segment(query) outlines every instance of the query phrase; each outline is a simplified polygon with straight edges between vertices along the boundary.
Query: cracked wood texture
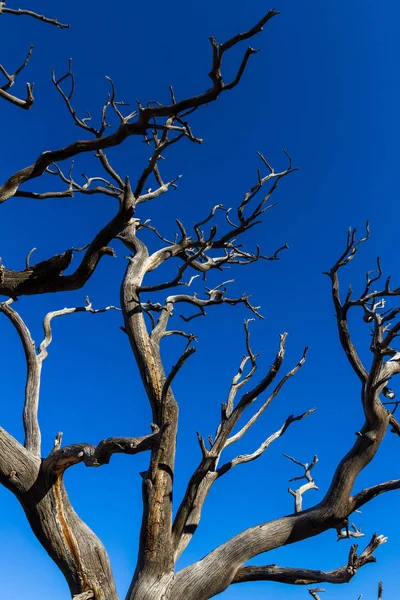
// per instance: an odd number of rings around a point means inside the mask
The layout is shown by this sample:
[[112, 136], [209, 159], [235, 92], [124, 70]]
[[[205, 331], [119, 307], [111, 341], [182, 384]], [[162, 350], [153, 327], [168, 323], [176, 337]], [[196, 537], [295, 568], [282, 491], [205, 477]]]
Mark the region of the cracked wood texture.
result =
[[[172, 87], [168, 104], [150, 102], [125, 115], [126, 104], [117, 99], [115, 83], [109, 78], [110, 90], [95, 127], [90, 117], [81, 118], [74, 107], [75, 79], [71, 60], [64, 75], [51, 77], [54, 87], [83, 138], [55, 150], [42, 152], [32, 164], [21, 168], [0, 185], [0, 203], [21, 199], [48, 200], [92, 193], [114, 198], [119, 208], [82, 249], [71, 247], [39, 263], [31, 264], [32, 248], [21, 271], [0, 265], [0, 312], [10, 321], [21, 342], [25, 355], [27, 372], [23, 416], [24, 444], [0, 427], [0, 482], [17, 498], [36, 537], [63, 574], [74, 600], [119, 600], [105, 546], [73, 510], [64, 482], [64, 471], [81, 462], [87, 468], [108, 465], [114, 454], [149, 453], [148, 468], [142, 474], [143, 511], [136, 567], [125, 600], [208, 600], [232, 586], [252, 581], [272, 581], [295, 585], [322, 583], [348, 583], [358, 569], [375, 560], [374, 552], [387, 538], [375, 535], [360, 555], [353, 544], [346, 564], [330, 571], [261, 565], [247, 565], [248, 561], [271, 550], [309, 538], [330, 529], [338, 530], [338, 539], [362, 536], [354, 524], [349, 531], [348, 517], [376, 496], [400, 488], [398, 478], [353, 493], [359, 473], [374, 459], [388, 430], [400, 435], [400, 425], [384, 400], [396, 397], [387, 384], [400, 372], [400, 353], [395, 346], [400, 328], [400, 306], [384, 307], [400, 297], [400, 288], [390, 288], [390, 277], [381, 287], [382, 270], [378, 259], [377, 269], [368, 273], [364, 292], [356, 298], [350, 289], [344, 300], [339, 288], [339, 274], [369, 238], [369, 225], [363, 238], [349, 229], [345, 248], [328, 272], [340, 343], [360, 384], [364, 423], [357, 433], [356, 441], [334, 471], [329, 488], [320, 503], [303, 511], [301, 496], [310, 489], [318, 489], [310, 473], [318, 458], [309, 465], [287, 457], [304, 468], [306, 483], [290, 493], [296, 497], [294, 514], [256, 524], [215, 548], [199, 561], [180, 570], [175, 565], [196, 533], [210, 489], [220, 477], [229, 476], [236, 467], [261, 458], [269, 446], [316, 410], [312, 407], [298, 415], [284, 415], [281, 427], [270, 434], [255, 451], [225, 460], [225, 450], [243, 438], [306, 361], [307, 347], [292, 368], [285, 368], [287, 333], [280, 335], [272, 362], [258, 378], [259, 356], [253, 351], [250, 338], [250, 321], [263, 316], [247, 294], [230, 295], [231, 278], [211, 288], [204, 285], [210, 272], [278, 259], [286, 244], [265, 256], [259, 247], [249, 249], [242, 244], [242, 235], [260, 223], [280, 182], [296, 170], [288, 153], [286, 168], [275, 170], [262, 153], [256, 179], [233, 211], [219, 204], [205, 210], [205, 216], [189, 230], [177, 219], [177, 232], [165, 238], [147, 217], [139, 217], [138, 207], [176, 188], [180, 177], [165, 181], [160, 167], [169, 147], [178, 143], [202, 144], [187, 119], [192, 113], [238, 86], [255, 50], [250, 46], [244, 49], [236, 73], [227, 80], [222, 68], [232, 49], [258, 36], [277, 12], [271, 9], [254, 25], [222, 43], [211, 37], [210, 86], [196, 95], [177, 100]], [[79, 441], [63, 447], [60, 432], [49, 455], [43, 456], [38, 408], [43, 367], [52, 340], [52, 319], [80, 312], [96, 314], [111, 310], [121, 311], [123, 326], [153, 415], [149, 433], [135, 437], [120, 437], [116, 431], [97, 444]], [[230, 310], [240, 305], [246, 308], [251, 318], [244, 323], [245, 354], [231, 382], [214, 435], [205, 440], [198, 432], [200, 458], [180, 502], [173, 502], [175, 458], [179, 418], [178, 401], [173, 392], [173, 382], [195, 350], [195, 336], [188, 329], [193, 318], [205, 318], [207, 309]], [[77, 290], [85, 286], [105, 255], [115, 257], [115, 244], [122, 244], [128, 252], [126, 271], [120, 286], [120, 305], [95, 309], [87, 296], [85, 305], [54, 310], [43, 317], [43, 341], [35, 348], [28, 325], [16, 309], [18, 297]], [[104, 149], [119, 146], [123, 152], [125, 139], [136, 136], [150, 148], [150, 158], [141, 172], [133, 174], [121, 173], [110, 162]], [[32, 46], [22, 64], [12, 73], [1, 64], [0, 102], [11, 103], [14, 110], [30, 110], [34, 102], [33, 85], [27, 84], [25, 98], [18, 88], [21, 72], [31, 68]], [[357, 312], [372, 331], [371, 362], [365, 367], [353, 343], [347, 315]], [[67, 24], [28, 9], [13, 9], [0, 2], [1, 24], [18, 16], [40, 21], [45, 26], [67, 29]], [[68, 160], [93, 151], [99, 172], [78, 182]], [[171, 335], [183, 341], [183, 351], [169, 371], [163, 363], [161, 347]], [[83, 254], [74, 272], [65, 274], [75, 255]], [[152, 252], [143, 240], [151, 234], [159, 247]], [[155, 270], [166, 265], [173, 275], [154, 277]], [[36, 179], [43, 185], [43, 192], [29, 190], [30, 181]], [[177, 324], [176, 309], [182, 310], [183, 330]], [[63, 190], [48, 187], [54, 180]], [[261, 407], [254, 409], [256, 398], [262, 399]], [[116, 118], [118, 124], [110, 134], [109, 130]], [[308, 591], [317, 599], [319, 589]]]

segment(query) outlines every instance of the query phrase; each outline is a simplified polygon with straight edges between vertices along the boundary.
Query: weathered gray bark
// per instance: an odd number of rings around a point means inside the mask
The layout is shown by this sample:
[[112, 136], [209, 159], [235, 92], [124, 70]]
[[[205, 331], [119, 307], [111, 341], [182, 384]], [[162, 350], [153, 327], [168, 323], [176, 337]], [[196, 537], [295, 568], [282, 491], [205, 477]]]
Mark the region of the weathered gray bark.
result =
[[107, 554], [103, 545], [99, 539], [79, 517], [72, 508], [62, 480], [62, 475], [49, 474], [40, 470], [34, 485], [25, 493], [19, 496], [19, 500], [24, 510], [30, 525], [37, 538], [63, 573], [69, 586], [72, 595], [92, 590], [95, 598], [101, 600], [116, 600], [117, 596], [112, 573]]
[[48, 468], [46, 463], [35, 457], [4, 430], [0, 430], [0, 481], [13, 492], [23, 508], [33, 532], [63, 573], [73, 595], [89, 590], [93, 590], [96, 598], [103, 600], [113, 600], [117, 599], [113, 578], [106, 551], [98, 538], [80, 519], [71, 506], [62, 479], [63, 470], [56, 472]]
[[160, 429], [160, 441], [157, 447], [152, 450], [149, 468], [143, 476], [143, 514], [137, 568], [127, 598], [132, 599], [144, 599], [157, 598], [165, 589], [165, 585], [173, 576], [174, 566], [172, 540], [172, 492], [178, 418], [178, 406], [170, 389], [165, 387], [166, 379], [160, 355], [159, 341], [150, 338], [146, 327], [138, 293], [148, 266], [149, 256], [146, 248], [135, 236], [135, 222], [125, 229], [123, 240], [125, 244], [134, 254], [134, 258], [130, 258], [121, 289], [121, 302], [125, 327], [153, 413], [153, 420]]
[[[348, 515], [380, 494], [400, 488], [400, 479], [385, 482], [353, 494], [358, 474], [373, 460], [389, 428], [400, 435], [400, 426], [382, 399], [394, 397], [387, 383], [400, 372], [399, 353], [392, 347], [400, 330], [399, 308], [383, 312], [385, 298], [400, 295], [400, 288], [392, 290], [388, 281], [381, 291], [370, 288], [383, 275], [379, 263], [376, 277], [369, 274], [364, 292], [355, 300], [350, 291], [343, 303], [339, 290], [339, 270], [352, 260], [369, 234], [357, 242], [355, 230], [349, 232], [345, 250], [329, 272], [340, 343], [360, 382], [365, 421], [353, 446], [339, 464], [323, 500], [312, 508], [302, 511], [302, 493], [317, 486], [309, 473], [317, 459], [304, 466], [307, 483], [295, 491], [295, 513], [273, 521], [256, 524], [214, 549], [201, 560], [177, 572], [175, 564], [196, 533], [208, 493], [217, 480], [239, 466], [259, 458], [294, 423], [307, 417], [315, 408], [296, 416], [292, 415], [253, 452], [223, 462], [224, 451], [245, 435], [306, 361], [306, 348], [296, 366], [282, 375], [287, 334], [281, 334], [275, 359], [254, 386], [258, 357], [251, 348], [248, 320], [245, 324], [246, 353], [231, 384], [215, 435], [206, 441], [198, 434], [201, 457], [179, 505], [172, 504], [179, 406], [172, 390], [173, 380], [193, 352], [194, 334], [169, 327], [177, 305], [193, 311], [182, 319], [187, 323], [211, 307], [244, 305], [254, 316], [260, 316], [259, 308], [251, 304], [249, 296], [231, 297], [226, 294], [231, 280], [204, 291], [189, 292], [196, 277], [229, 265], [247, 265], [260, 259], [275, 260], [287, 244], [268, 256], [245, 250], [237, 239], [258, 224], [279, 182], [294, 171], [290, 157], [287, 168], [277, 173], [260, 153], [265, 175], [260, 174], [237, 208], [235, 218], [221, 205], [215, 205], [190, 234], [178, 220], [179, 235], [169, 242], [145, 219], [135, 218], [136, 207], [176, 188], [177, 179], [164, 183], [158, 163], [169, 146], [185, 139], [199, 144], [185, 117], [239, 83], [254, 50], [249, 46], [233, 79], [225, 84], [222, 73], [222, 59], [231, 48], [259, 33], [276, 12], [270, 10], [255, 26], [220, 45], [212, 38], [211, 87], [198, 95], [177, 102], [172, 88], [170, 105], [151, 103], [124, 117], [116, 100], [114, 84], [102, 111], [98, 130], [86, 119], [80, 119], [72, 106], [74, 81], [71, 65], [65, 75], [53, 81], [76, 125], [93, 137], [75, 142], [64, 148], [41, 154], [33, 164], [14, 173], [0, 188], [0, 203], [18, 196], [34, 199], [69, 197], [75, 194], [101, 194], [118, 199], [120, 209], [84, 249], [71, 249], [31, 267], [29, 252], [23, 272], [0, 267], [0, 295], [11, 297], [0, 304], [0, 311], [11, 321], [22, 342], [27, 368], [23, 422], [25, 430], [24, 446], [0, 427], [0, 482], [17, 497], [37, 538], [64, 575], [74, 600], [118, 600], [110, 564], [104, 545], [72, 509], [63, 480], [64, 470], [80, 462], [91, 468], [108, 464], [113, 454], [149, 452], [149, 467], [143, 475], [143, 510], [137, 565], [125, 600], [208, 600], [235, 584], [260, 580], [302, 585], [322, 582], [343, 583], [350, 581], [357, 569], [374, 560], [373, 553], [387, 539], [376, 535], [360, 555], [353, 545], [346, 565], [329, 572], [267, 565], [247, 566], [248, 560], [271, 550], [337, 528], [341, 537], [349, 537]], [[52, 338], [52, 319], [78, 312], [101, 313], [117, 307], [95, 310], [88, 298], [86, 306], [61, 309], [47, 314], [43, 321], [44, 339], [36, 349], [28, 328], [13, 306], [17, 296], [75, 290], [85, 285], [103, 255], [115, 255], [109, 245], [115, 240], [123, 243], [130, 253], [120, 295], [124, 327], [152, 412], [151, 434], [133, 438], [110, 437], [97, 444], [79, 443], [61, 447], [62, 433], [57, 436], [53, 452], [42, 458], [38, 410], [42, 369]], [[111, 166], [103, 150], [123, 143], [127, 136], [144, 135], [153, 152], [135, 188]], [[364, 321], [373, 326], [371, 367], [365, 368], [351, 340], [348, 311], [361, 307]], [[105, 176], [88, 178], [83, 186], [54, 164], [93, 150]], [[0, 89], [0, 99], [26, 110], [34, 103], [31, 85], [24, 100], [8, 91], [31, 58], [31, 48], [24, 63], [13, 75], [0, 68], [7, 82]], [[164, 337], [179, 336], [188, 343], [170, 373], [165, 372], [160, 347]], [[20, 187], [45, 173], [55, 176], [67, 187], [64, 191], [38, 193]], [[172, 280], [147, 284], [147, 275], [166, 263], [179, 264]], [[8, 9], [0, 1], [0, 13], [32, 17], [64, 29], [63, 23], [29, 11]], [[141, 238], [143, 228], [153, 232], [162, 246], [152, 254]], [[121, 122], [115, 132], [106, 136], [107, 110], [113, 110]], [[64, 275], [75, 252], [86, 251], [75, 273]], [[251, 413], [254, 402], [265, 393], [269, 394], [257, 411]], [[226, 216], [223, 233], [218, 232], [217, 213]], [[145, 191], [150, 177], [154, 178], [158, 188]], [[169, 294], [160, 301], [150, 299], [167, 289]], [[66, 93], [63, 86], [67, 78], [72, 84], [72, 92]], [[187, 293], [172, 293], [177, 286], [185, 286]], [[256, 198], [268, 188], [261, 201]], [[309, 592], [318, 600], [317, 590]]]

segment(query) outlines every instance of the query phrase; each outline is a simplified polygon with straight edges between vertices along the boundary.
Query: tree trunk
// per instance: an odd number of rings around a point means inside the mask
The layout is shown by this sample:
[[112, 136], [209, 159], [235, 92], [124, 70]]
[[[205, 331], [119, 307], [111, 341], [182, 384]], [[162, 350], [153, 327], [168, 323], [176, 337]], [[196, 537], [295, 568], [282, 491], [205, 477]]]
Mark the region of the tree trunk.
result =
[[41, 467], [35, 483], [27, 492], [20, 494], [18, 498], [24, 510], [32, 530], [42, 545], [63, 573], [69, 586], [72, 596], [92, 590], [96, 600], [118, 600], [113, 577], [107, 554], [102, 543], [89, 527], [81, 520], [72, 507], [63, 483], [62, 474], [48, 473]]

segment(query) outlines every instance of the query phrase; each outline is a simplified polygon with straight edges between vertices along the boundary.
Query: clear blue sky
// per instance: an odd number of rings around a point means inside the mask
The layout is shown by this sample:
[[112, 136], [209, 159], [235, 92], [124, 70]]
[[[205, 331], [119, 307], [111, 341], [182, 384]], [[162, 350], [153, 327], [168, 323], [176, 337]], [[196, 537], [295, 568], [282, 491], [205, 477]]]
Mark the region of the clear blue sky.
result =
[[[322, 498], [337, 462], [352, 444], [362, 421], [358, 384], [339, 348], [327, 278], [321, 275], [341, 252], [348, 225], [362, 227], [367, 218], [371, 221], [372, 239], [347, 274], [358, 288], [379, 252], [384, 269], [399, 281], [397, 250], [399, 197], [398, 161], [400, 73], [399, 3], [395, 0], [275, 1], [280, 14], [252, 44], [263, 51], [253, 58], [241, 86], [195, 115], [195, 133], [206, 140], [202, 147], [184, 143], [168, 155], [165, 174], [184, 174], [178, 191], [143, 208], [139, 216], [152, 218], [166, 235], [173, 233], [176, 216], [188, 224], [202, 217], [216, 202], [234, 207], [254, 180], [259, 150], [278, 168], [286, 164], [281, 150], [286, 147], [301, 170], [283, 182], [274, 198], [280, 202], [251, 237], [270, 253], [287, 240], [291, 247], [277, 263], [261, 263], [236, 272], [235, 290], [252, 292], [254, 302], [262, 304], [265, 320], [252, 325], [253, 345], [267, 368], [275, 351], [279, 332], [289, 331], [286, 367], [291, 368], [307, 343], [311, 347], [307, 364], [237, 450], [250, 453], [290, 415], [317, 405], [318, 412], [290, 429], [261, 459], [224, 477], [211, 492], [198, 533], [182, 559], [182, 566], [195, 560], [243, 528], [291, 512], [293, 499], [287, 493], [287, 480], [297, 474], [282, 451], [308, 462], [316, 452], [321, 460], [314, 471], [320, 491], [307, 494], [306, 507]], [[136, 99], [167, 101], [170, 83], [180, 98], [206, 88], [210, 61], [209, 34], [221, 41], [256, 22], [271, 7], [260, 0], [204, 0], [200, 2], [93, 2], [31, 0], [23, 5], [71, 23], [71, 30], [62, 31], [28, 19], [1, 15], [0, 59], [10, 70], [21, 61], [31, 41], [36, 45], [31, 65], [21, 79], [35, 81], [36, 104], [28, 114], [2, 102], [0, 180], [33, 161], [41, 151], [58, 148], [82, 135], [72, 124], [50, 81], [52, 67], [61, 75], [72, 55], [77, 80], [76, 105], [82, 116], [86, 109], [97, 116], [108, 89], [105, 74], [114, 77], [120, 99], [134, 103]], [[150, 415], [125, 336], [119, 330], [120, 314], [76, 315], [59, 320], [54, 327], [54, 341], [44, 368], [40, 416], [46, 453], [58, 431], [64, 431], [64, 443], [93, 442], [112, 435], [140, 435], [148, 430]], [[206, 435], [214, 431], [229, 383], [243, 352], [243, 309], [215, 308], [206, 319], [191, 322], [199, 338], [199, 350], [174, 385], [181, 412], [175, 496], [177, 500], [199, 458], [195, 429]], [[100, 536], [109, 552], [121, 598], [127, 589], [135, 564], [141, 508], [140, 471], [146, 467], [147, 456], [114, 457], [110, 465], [96, 470], [79, 466], [66, 472], [66, 483], [76, 510]], [[71, 199], [42, 201], [15, 199], [1, 206], [0, 234], [3, 263], [13, 269], [23, 268], [26, 253], [36, 245], [38, 261], [70, 247], [84, 245], [116, 210], [110, 197], [78, 197]], [[5, 599], [33, 598], [66, 600], [70, 597], [62, 576], [35, 539], [15, 498], [0, 488], [0, 596]], [[389, 536], [389, 542], [377, 552], [378, 564], [364, 567], [348, 586], [327, 587], [326, 599], [375, 599], [378, 580], [384, 580], [387, 600], [397, 597], [400, 529], [394, 509], [400, 500], [396, 492], [375, 500], [355, 521], [364, 527], [366, 544], [373, 531]], [[84, 292], [21, 299], [17, 305], [39, 343], [42, 317], [49, 310], [81, 304], [87, 292], [97, 307], [118, 302], [119, 283], [125, 267], [124, 250], [116, 243], [118, 260], [105, 258]], [[2, 339], [0, 420], [3, 426], [22, 439], [21, 413], [25, 370], [20, 342], [6, 319], [1, 320]], [[257, 562], [330, 569], [346, 563], [349, 542], [338, 542], [332, 532], [259, 558]], [[225, 600], [252, 598], [299, 599], [309, 597], [305, 588], [259, 583], [232, 587], [220, 596]], [[372, 466], [360, 478], [356, 488], [398, 477], [398, 440], [388, 436]], [[140, 139], [130, 139], [110, 154], [122, 175], [136, 179], [147, 156]], [[76, 162], [76, 173], [100, 174], [93, 159], [84, 156]], [[368, 334], [356, 320], [353, 333], [361, 348], [367, 348]], [[55, 182], [44, 178], [30, 188], [48, 190]], [[165, 343], [166, 362], [173, 362], [177, 348]]]

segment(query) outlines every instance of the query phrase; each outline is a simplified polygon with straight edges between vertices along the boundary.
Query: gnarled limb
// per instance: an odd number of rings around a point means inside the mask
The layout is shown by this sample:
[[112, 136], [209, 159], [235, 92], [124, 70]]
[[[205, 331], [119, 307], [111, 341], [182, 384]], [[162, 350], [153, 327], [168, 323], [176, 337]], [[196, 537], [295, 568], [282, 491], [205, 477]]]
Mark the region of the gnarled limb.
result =
[[6, 295], [14, 298], [19, 296], [61, 291], [69, 291], [79, 289], [86, 283], [93, 273], [102, 257], [106, 255], [114, 256], [114, 252], [108, 245], [119, 233], [130, 219], [133, 212], [133, 199], [129, 181], [127, 180], [118, 213], [103, 227], [88, 246], [82, 250], [86, 250], [82, 260], [75, 272], [68, 275], [63, 275], [63, 271], [70, 265], [74, 250], [72, 249], [28, 268], [23, 271], [12, 271], [0, 265], [0, 295]]
[[72, 508], [62, 481], [62, 475], [55, 475], [50, 471], [43, 468], [40, 458], [36, 457], [0, 427], [0, 483], [14, 493], [24, 510], [33, 532], [64, 574], [73, 595], [90, 589], [94, 591], [96, 600], [118, 600], [106, 551], [97, 536], [81, 521]]
[[153, 426], [153, 433], [143, 436], [135, 438], [119, 437], [114, 437], [103, 440], [96, 446], [86, 443], [75, 444], [59, 448], [60, 441], [60, 433], [57, 437], [56, 449], [51, 452], [44, 462], [43, 467], [47, 472], [51, 472], [55, 474], [61, 474], [69, 467], [82, 462], [89, 467], [98, 467], [109, 463], [112, 455], [119, 453], [132, 455], [152, 449], [158, 444], [160, 437], [159, 427]]
[[121, 452], [132, 454], [151, 448], [158, 436], [158, 431], [142, 438], [111, 438], [102, 442], [95, 448], [88, 445], [81, 445], [64, 449], [59, 448], [44, 460], [40, 460], [40, 431], [37, 415], [42, 361], [47, 357], [48, 347], [52, 339], [51, 323], [53, 318], [77, 312], [103, 312], [115, 307], [95, 310], [88, 299], [85, 307], [67, 308], [49, 313], [43, 321], [44, 337], [37, 351], [26, 324], [11, 306], [12, 301], [0, 303], [0, 309], [13, 323], [22, 341], [27, 361], [28, 369], [24, 414], [26, 436], [24, 448], [5, 431], [0, 429], [1, 456], [0, 461], [0, 481], [16, 495], [24, 510], [33, 531], [43, 546], [65, 575], [72, 594], [93, 591], [96, 600], [118, 600], [106, 551], [96, 536], [77, 516], [70, 503], [62, 479], [64, 470], [73, 463], [82, 461], [92, 465], [107, 463], [112, 453]]
[[256, 566], [249, 566], [241, 567], [237, 572], [232, 583], [241, 583], [255, 581], [272, 581], [295, 585], [309, 585], [319, 583], [341, 584], [350, 582], [360, 568], [372, 562], [376, 562], [376, 558], [372, 555], [378, 547], [387, 541], [386, 537], [374, 534], [369, 544], [360, 555], [357, 555], [358, 546], [353, 544], [350, 550], [347, 564], [334, 570], [325, 572], [320, 570], [292, 568], [280, 567], [276, 565]]
[[[194, 308], [194, 314], [181, 315], [185, 323], [205, 314], [208, 307], [243, 304], [260, 318], [261, 314], [248, 295], [229, 296], [226, 290], [232, 279], [199, 292], [169, 294], [163, 302], [151, 299], [143, 303], [143, 294], [152, 294], [180, 286], [195, 288], [196, 275], [183, 279], [190, 269], [203, 276], [231, 265], [247, 265], [260, 260], [277, 260], [287, 244], [265, 256], [258, 246], [249, 252], [238, 239], [258, 223], [281, 179], [294, 171], [290, 157], [287, 168], [277, 173], [261, 153], [260, 158], [266, 171], [244, 195], [234, 215], [219, 203], [210, 209], [205, 218], [195, 223], [191, 235], [178, 220], [179, 234], [170, 241], [145, 219], [132, 218], [137, 208], [176, 187], [177, 178], [166, 182], [160, 172], [159, 162], [168, 147], [184, 139], [201, 144], [187, 121], [188, 115], [238, 84], [254, 50], [248, 47], [232, 80], [225, 82], [222, 75], [222, 60], [228, 50], [257, 34], [276, 12], [271, 10], [252, 28], [220, 45], [211, 37], [212, 52], [211, 87], [200, 95], [178, 101], [171, 87], [171, 104], [148, 103], [127, 114], [110, 79], [110, 92], [102, 107], [98, 126], [90, 117], [81, 117], [74, 106], [75, 81], [71, 62], [65, 74], [52, 80], [75, 124], [89, 137], [57, 150], [42, 153], [33, 164], [15, 173], [0, 189], [0, 203], [14, 196], [38, 199], [69, 197], [75, 194], [100, 194], [119, 199], [121, 209], [85, 249], [84, 258], [73, 275], [64, 275], [76, 250], [71, 250], [31, 267], [29, 252], [25, 270], [18, 273], [0, 267], [0, 292], [10, 297], [79, 288], [89, 279], [102, 255], [114, 253], [108, 246], [116, 237], [132, 252], [120, 292], [124, 326], [152, 409], [155, 431], [141, 438], [107, 438], [96, 446], [84, 443], [61, 448], [61, 433], [57, 437], [54, 450], [42, 461], [40, 455], [40, 434], [37, 413], [41, 363], [47, 355], [53, 317], [80, 311], [95, 312], [89, 301], [87, 306], [48, 313], [44, 323], [45, 337], [36, 351], [27, 328], [7, 302], [2, 310], [13, 322], [23, 342], [29, 368], [25, 407], [27, 415], [26, 449], [0, 429], [0, 480], [16, 494], [35, 534], [64, 573], [74, 599], [118, 600], [107, 555], [99, 541], [74, 512], [61, 479], [66, 468], [80, 462], [91, 468], [107, 463], [114, 453], [152, 452], [148, 470], [142, 474], [144, 506], [137, 567], [128, 594], [128, 600], [205, 600], [223, 591], [232, 583], [258, 578], [297, 582], [300, 571], [303, 584], [329, 579], [337, 583], [344, 582], [358, 567], [372, 559], [371, 547], [358, 557], [354, 546], [347, 566], [329, 573], [266, 567], [247, 567], [248, 560], [266, 551], [310, 537], [330, 528], [337, 528], [342, 538], [362, 535], [357, 528], [348, 533], [348, 515], [380, 493], [400, 487], [398, 481], [387, 482], [352, 495], [357, 475], [374, 457], [389, 425], [399, 434], [400, 424], [381, 402], [380, 394], [390, 399], [396, 397], [387, 384], [400, 370], [400, 352], [392, 347], [400, 330], [400, 323], [391, 324], [400, 313], [399, 306], [386, 311], [385, 302], [400, 292], [389, 287], [389, 279], [382, 291], [371, 290], [383, 273], [378, 259], [376, 274], [368, 273], [364, 293], [356, 300], [349, 291], [344, 302], [339, 293], [339, 270], [351, 261], [369, 233], [359, 243], [350, 229], [345, 251], [329, 272], [340, 340], [351, 364], [362, 383], [362, 398], [365, 420], [350, 451], [339, 464], [323, 500], [311, 509], [301, 510], [301, 493], [314, 485], [309, 465], [303, 465], [307, 484], [292, 492], [296, 497], [296, 514], [253, 526], [210, 552], [205, 558], [175, 574], [176, 559], [189, 542], [199, 522], [203, 504], [213, 482], [235, 466], [255, 460], [296, 421], [306, 417], [313, 410], [289, 418], [252, 453], [240, 455], [220, 465], [223, 451], [242, 437], [262, 415], [286, 383], [305, 363], [305, 351], [296, 366], [278, 380], [285, 353], [286, 333], [281, 336], [278, 352], [269, 370], [253, 386], [258, 357], [252, 351], [246, 322], [246, 354], [233, 378], [226, 401], [221, 405], [221, 420], [214, 436], [208, 438], [209, 444], [198, 434], [202, 457], [172, 524], [172, 493], [179, 409], [172, 391], [172, 383], [193, 351], [194, 334], [169, 327], [176, 305]], [[119, 145], [130, 135], [143, 135], [151, 154], [133, 189], [111, 165], [103, 149]], [[354, 306], [363, 309], [364, 321], [372, 324], [372, 365], [367, 370], [352, 343], [347, 315]], [[106, 176], [87, 177], [79, 184], [71, 172], [66, 175], [57, 163], [81, 153], [94, 151]], [[178, 334], [188, 343], [169, 373], [164, 371], [160, 349], [161, 339]], [[23, 184], [46, 173], [61, 179], [63, 191], [34, 192], [23, 188]], [[145, 277], [171, 259], [177, 259], [178, 267], [174, 278], [149, 284]], [[143, 227], [152, 231], [164, 245], [151, 255], [138, 234]], [[119, 123], [118, 130], [106, 136], [110, 111]], [[253, 415], [249, 409], [270, 386], [269, 395]], [[35, 13], [5, 9], [10, 14], [24, 14], [62, 26]], [[15, 80], [2, 69], [7, 81], [2, 97]], [[240, 430], [235, 430], [245, 413], [249, 415]], [[217, 220], [220, 214], [226, 216], [222, 228]], [[317, 600], [319, 588], [308, 591]]]
[[[357, 434], [356, 442], [339, 464], [334, 474], [329, 488], [322, 501], [313, 508], [247, 529], [212, 551], [203, 559], [178, 573], [174, 585], [175, 593], [184, 595], [187, 600], [205, 600], [221, 592], [232, 583], [236, 572], [250, 559], [269, 550], [316, 535], [330, 528], [340, 526], [354, 510], [380, 493], [400, 488], [397, 480], [365, 490], [353, 498], [352, 490], [358, 475], [374, 458], [392, 420], [392, 416], [383, 405], [379, 396], [387, 388], [388, 380], [400, 371], [398, 353], [389, 347], [396, 336], [397, 324], [393, 325], [388, 321], [398, 314], [397, 308], [383, 313], [384, 304], [382, 298], [400, 295], [400, 289], [391, 290], [388, 281], [382, 291], [370, 291], [371, 285], [381, 277], [381, 269], [374, 278], [368, 272], [366, 287], [361, 297], [353, 300], [349, 291], [344, 305], [339, 300], [337, 270], [350, 261], [365, 238], [356, 243], [354, 234], [350, 231], [346, 250], [329, 274], [333, 282], [333, 300], [336, 307], [348, 309], [354, 306], [360, 306], [364, 309], [365, 321], [373, 323], [371, 350], [374, 356], [369, 373], [360, 363], [348, 336], [347, 321], [343, 323], [343, 314], [338, 314], [339, 334], [344, 348], [356, 373], [362, 382], [362, 403], [366, 422]], [[389, 354], [390, 360], [384, 360]]]
[[[172, 487], [172, 477], [175, 452], [177, 416], [176, 411], [176, 403], [170, 388], [172, 379], [188, 356], [193, 352], [193, 348], [187, 348], [168, 377], [164, 373], [161, 360], [159, 347], [161, 339], [168, 334], [167, 325], [175, 304], [182, 303], [190, 304], [204, 311], [205, 307], [226, 303], [233, 305], [243, 303], [257, 314], [257, 308], [251, 305], [248, 298], [244, 296], [236, 299], [226, 298], [221, 285], [207, 291], [208, 299], [203, 300], [194, 295], [180, 294], [168, 297], [164, 306], [141, 302], [140, 295], [150, 289], [142, 284], [144, 276], [164, 262], [164, 252], [150, 256], [146, 247], [137, 236], [138, 221], [134, 219], [119, 237], [132, 252], [121, 291], [121, 303], [125, 322], [124, 329], [128, 335], [153, 412], [153, 420], [161, 428], [170, 423], [165, 434], [161, 436], [159, 448], [153, 451], [150, 469], [144, 476], [144, 491], [145, 503], [142, 529], [140, 557], [135, 576], [129, 593], [131, 597], [139, 592], [141, 581], [156, 576], [167, 575], [174, 563], [174, 551], [170, 532], [172, 508], [170, 498]], [[285, 336], [281, 340], [280, 350], [269, 373], [252, 391], [245, 394], [229, 418], [229, 426], [223, 423], [210, 452], [205, 453], [203, 458], [208, 464], [208, 469], [215, 464], [227, 438], [245, 407], [250, 405], [260, 393], [264, 391], [273, 380], [283, 359], [283, 351]], [[149, 336], [145, 320], [145, 314], [152, 311], [161, 313]], [[167, 288], [170, 284], [154, 286], [158, 291]], [[182, 240], [190, 242], [182, 229]], [[155, 511], [157, 511], [157, 528], [154, 527]], [[286, 430], [293, 418], [285, 424], [282, 431]], [[156, 465], [163, 465], [161, 471]], [[174, 545], [176, 528], [174, 524]], [[193, 337], [188, 335], [189, 343]]]
[[[148, 129], [153, 128], [155, 119], [176, 117], [183, 118], [186, 113], [216, 100], [220, 94], [235, 87], [239, 82], [250, 57], [255, 52], [251, 48], [247, 50], [235, 77], [228, 84], [223, 81], [221, 66], [223, 57], [227, 51], [242, 41], [250, 38], [262, 31], [263, 27], [278, 12], [271, 10], [253, 27], [243, 34], [235, 36], [226, 42], [218, 45], [214, 38], [212, 42], [213, 56], [212, 69], [210, 75], [212, 86], [203, 93], [166, 105], [139, 107], [137, 119], [133, 122], [123, 122], [115, 132], [109, 135], [89, 140], [80, 140], [60, 149], [42, 153], [34, 163], [20, 170], [10, 177], [0, 188], [0, 203], [5, 201], [12, 197], [21, 185], [34, 178], [41, 176], [50, 165], [73, 157], [84, 152], [97, 152], [121, 144], [126, 138], [135, 135], [145, 135]], [[162, 128], [167, 126], [163, 123]]]

